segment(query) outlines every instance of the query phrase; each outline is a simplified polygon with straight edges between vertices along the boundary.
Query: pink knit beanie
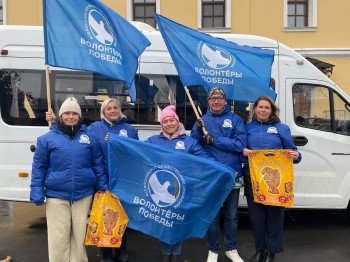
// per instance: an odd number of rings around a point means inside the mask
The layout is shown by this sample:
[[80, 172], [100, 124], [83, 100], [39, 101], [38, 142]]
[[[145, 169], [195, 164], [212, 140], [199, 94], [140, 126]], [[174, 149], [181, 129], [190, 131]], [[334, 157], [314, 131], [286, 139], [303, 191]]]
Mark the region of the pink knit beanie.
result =
[[161, 123], [163, 122], [164, 118], [168, 117], [172, 117], [175, 118], [179, 123], [179, 118], [175, 111], [176, 110], [175, 106], [171, 105], [166, 107], [162, 110], [160, 120], [160, 124]]

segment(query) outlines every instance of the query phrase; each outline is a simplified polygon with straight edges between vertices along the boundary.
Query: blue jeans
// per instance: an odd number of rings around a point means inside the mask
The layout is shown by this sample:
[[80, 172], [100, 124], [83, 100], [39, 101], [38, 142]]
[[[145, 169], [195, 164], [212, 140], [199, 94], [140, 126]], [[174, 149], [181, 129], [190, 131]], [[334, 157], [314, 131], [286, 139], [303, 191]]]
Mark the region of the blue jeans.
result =
[[179, 255], [181, 252], [182, 242], [180, 242], [176, 244], [168, 244], [164, 242], [160, 241], [161, 251], [163, 255], [171, 255], [171, 254], [175, 255]]
[[[239, 197], [240, 189], [233, 189], [230, 193], [226, 199], [223, 204], [222, 210], [224, 218], [224, 228], [223, 226], [224, 236], [225, 250], [227, 251], [237, 249], [237, 231], [238, 221], [237, 210]], [[208, 241], [207, 246], [209, 250], [215, 253], [219, 253], [220, 249], [221, 249], [220, 244], [220, 217], [221, 213], [220, 210], [215, 219], [211, 225], [208, 231]]]

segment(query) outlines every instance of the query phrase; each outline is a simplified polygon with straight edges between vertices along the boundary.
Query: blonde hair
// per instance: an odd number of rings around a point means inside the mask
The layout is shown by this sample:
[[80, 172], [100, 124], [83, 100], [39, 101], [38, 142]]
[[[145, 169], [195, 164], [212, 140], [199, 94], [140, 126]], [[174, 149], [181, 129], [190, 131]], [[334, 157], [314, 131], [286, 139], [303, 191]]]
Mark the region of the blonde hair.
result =
[[100, 116], [101, 120], [105, 120], [107, 122], [111, 125], [113, 125], [111, 121], [108, 120], [104, 114], [104, 111], [109, 104], [110, 102], [115, 101], [120, 109], [120, 118], [126, 118], [126, 116], [122, 113], [121, 109], [122, 110], [120, 101], [114, 98], [108, 98], [102, 103], [100, 111]]

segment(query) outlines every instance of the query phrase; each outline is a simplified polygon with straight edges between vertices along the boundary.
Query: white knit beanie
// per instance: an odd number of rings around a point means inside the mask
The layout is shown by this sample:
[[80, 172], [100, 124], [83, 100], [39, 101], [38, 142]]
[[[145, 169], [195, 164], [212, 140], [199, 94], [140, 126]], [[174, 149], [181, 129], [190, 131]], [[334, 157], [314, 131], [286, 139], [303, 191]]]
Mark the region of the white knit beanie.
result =
[[59, 112], [59, 116], [60, 118], [62, 114], [66, 112], [73, 112], [77, 113], [81, 118], [81, 109], [75, 97], [70, 97], [66, 99], [61, 106]]

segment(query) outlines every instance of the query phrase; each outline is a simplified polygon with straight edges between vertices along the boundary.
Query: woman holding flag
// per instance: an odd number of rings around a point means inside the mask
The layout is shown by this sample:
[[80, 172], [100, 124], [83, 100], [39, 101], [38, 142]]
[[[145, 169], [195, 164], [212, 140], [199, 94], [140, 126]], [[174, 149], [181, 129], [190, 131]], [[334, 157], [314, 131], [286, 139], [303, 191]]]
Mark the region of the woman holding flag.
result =
[[[100, 113], [101, 120], [93, 123], [87, 129], [96, 135], [102, 152], [104, 167], [105, 174], [109, 173], [108, 167], [108, 163], [107, 148], [105, 140], [106, 135], [109, 133], [117, 134], [124, 137], [127, 137], [139, 140], [137, 131], [134, 127], [126, 122], [126, 116], [122, 112], [121, 105], [118, 99], [112, 98], [108, 98], [103, 102], [101, 106]], [[113, 250], [119, 262], [124, 262], [128, 261], [127, 244], [126, 231], [123, 236], [122, 243], [120, 248], [100, 248], [102, 257], [101, 262], [113, 262]], [[53, 113], [46, 112], [46, 120], [52, 122], [55, 118]]]
[[48, 238], [49, 262], [73, 261], [88, 262], [88, 260], [84, 243], [86, 228], [86, 222], [95, 190], [102, 191], [108, 190], [107, 177], [104, 171], [102, 155], [96, 136], [82, 124], [81, 109], [75, 97], [69, 97], [62, 104], [59, 111], [59, 121], [53, 125], [48, 133], [38, 138], [32, 166], [32, 175], [30, 189], [30, 201], [38, 206], [43, 205], [46, 198], [46, 211]]
[[[175, 111], [176, 110], [175, 106], [171, 105], [166, 107], [162, 110], [160, 119], [161, 129], [161, 134], [149, 137], [146, 141], [147, 142], [165, 147], [174, 150], [180, 150], [187, 153], [206, 158], [212, 159], [203, 149], [196, 140], [186, 135], [186, 131], [182, 123], [179, 122], [179, 118]], [[177, 262], [181, 261], [180, 254], [181, 252], [182, 242], [172, 245], [166, 243], [161, 241], [161, 251], [163, 255], [161, 262]]]

